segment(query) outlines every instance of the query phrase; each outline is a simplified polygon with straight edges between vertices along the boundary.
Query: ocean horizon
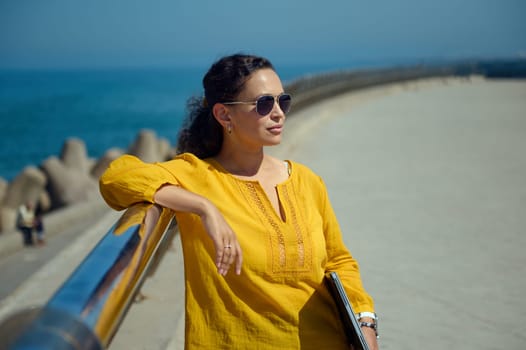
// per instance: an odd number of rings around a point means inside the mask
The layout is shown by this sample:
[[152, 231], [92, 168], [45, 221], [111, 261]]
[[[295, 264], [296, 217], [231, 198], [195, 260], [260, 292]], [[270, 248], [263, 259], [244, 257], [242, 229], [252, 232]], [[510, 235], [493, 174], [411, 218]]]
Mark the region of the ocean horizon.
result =
[[[85, 142], [89, 158], [98, 158], [111, 148], [119, 148], [125, 151], [133, 142], [140, 131], [144, 129], [151, 130], [174, 145], [180, 127], [185, 116], [186, 102], [191, 96], [202, 96], [201, 80], [207, 68], [189, 67], [166, 68], [35, 70], [0, 70], [0, 118], [2, 125], [0, 132], [0, 178], [10, 181], [27, 166], [38, 166], [50, 156], [59, 156], [64, 142], [70, 138], [78, 138]], [[369, 65], [363, 63], [351, 65], [307, 65], [275, 67], [284, 83], [307, 75], [342, 69], [353, 69]]]

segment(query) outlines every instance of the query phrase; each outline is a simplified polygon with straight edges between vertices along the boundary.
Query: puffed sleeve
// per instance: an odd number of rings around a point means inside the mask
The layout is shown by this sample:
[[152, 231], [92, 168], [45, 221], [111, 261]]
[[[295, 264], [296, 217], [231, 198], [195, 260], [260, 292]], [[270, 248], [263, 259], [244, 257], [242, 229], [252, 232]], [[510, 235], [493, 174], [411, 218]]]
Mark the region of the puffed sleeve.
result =
[[100, 193], [109, 206], [117, 210], [122, 210], [136, 203], [143, 202], [148, 202], [153, 203], [153, 198], [156, 191], [162, 186], [166, 184], [178, 185], [178, 182], [174, 175], [169, 171], [160, 163], [145, 163], [136, 157], [129, 155], [123, 155], [112, 162], [108, 168], [100, 178], [99, 183]]
[[320, 207], [324, 222], [324, 231], [326, 243], [327, 258], [326, 271], [334, 271], [338, 273], [351, 302], [356, 313], [367, 311], [371, 312], [375, 310], [373, 300], [369, 294], [364, 289], [358, 264], [344, 244], [340, 227], [328, 196], [327, 191], [322, 179], [319, 177], [320, 185]]

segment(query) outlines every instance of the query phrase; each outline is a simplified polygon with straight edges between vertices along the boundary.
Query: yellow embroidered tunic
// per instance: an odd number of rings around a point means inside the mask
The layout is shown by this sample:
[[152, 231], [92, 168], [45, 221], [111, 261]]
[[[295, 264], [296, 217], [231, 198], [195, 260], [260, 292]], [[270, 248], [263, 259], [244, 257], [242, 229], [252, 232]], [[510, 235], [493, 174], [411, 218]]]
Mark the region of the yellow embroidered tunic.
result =
[[275, 211], [266, 194], [257, 181], [241, 180], [231, 175], [212, 159], [202, 160], [191, 154], [183, 154], [168, 162], [148, 164], [126, 154], [113, 162], [100, 180], [101, 193], [111, 207], [120, 210], [138, 202], [153, 202], [154, 193], [164, 184], [174, 184], [207, 198], [217, 206], [235, 233], [243, 251], [243, 264], [241, 276], [230, 271], [226, 278], [218, 274], [214, 263], [215, 253], [213, 244], [203, 227], [199, 217], [194, 214], [176, 212], [184, 252], [186, 299], [186, 349], [348, 349], [335, 306], [323, 281], [325, 271], [337, 271], [343, 281], [355, 312], [374, 311], [372, 298], [363, 289], [357, 264], [343, 244], [340, 230], [322, 179], [300, 163], [290, 162], [291, 173], [288, 179], [276, 187], [284, 213], [284, 219]]

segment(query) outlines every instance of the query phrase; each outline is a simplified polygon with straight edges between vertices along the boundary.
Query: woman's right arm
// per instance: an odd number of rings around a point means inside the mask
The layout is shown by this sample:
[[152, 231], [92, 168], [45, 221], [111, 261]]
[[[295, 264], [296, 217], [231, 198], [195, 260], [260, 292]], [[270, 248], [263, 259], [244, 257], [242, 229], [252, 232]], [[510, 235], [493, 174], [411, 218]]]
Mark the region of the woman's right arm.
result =
[[236, 273], [240, 274], [242, 259], [241, 249], [234, 233], [216, 206], [204, 197], [181, 188], [178, 181], [173, 174], [160, 164], [145, 163], [136, 157], [129, 155], [124, 155], [113, 161], [101, 177], [99, 182], [101, 194], [109, 206], [117, 210], [123, 210], [137, 203], [144, 202], [155, 203], [176, 211], [193, 213], [200, 216], [202, 222], [216, 249], [216, 265], [220, 274], [225, 275], [232, 263], [236, 261]]

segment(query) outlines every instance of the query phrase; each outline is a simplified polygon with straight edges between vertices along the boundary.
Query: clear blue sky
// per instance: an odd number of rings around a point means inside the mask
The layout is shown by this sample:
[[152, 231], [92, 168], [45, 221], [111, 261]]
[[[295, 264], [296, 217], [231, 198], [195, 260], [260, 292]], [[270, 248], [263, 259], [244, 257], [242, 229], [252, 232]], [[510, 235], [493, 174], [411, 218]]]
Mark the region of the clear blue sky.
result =
[[207, 64], [224, 54], [241, 51], [265, 55], [276, 63], [337, 64], [356, 61], [381, 62], [403, 59], [417, 60], [434, 58], [509, 57], [526, 56], [526, 0], [341, 0], [337, 1], [283, 0], [244, 1], [230, 0], [0, 0], [0, 68], [50, 68], [168, 66], [192, 63], [198, 65]]

